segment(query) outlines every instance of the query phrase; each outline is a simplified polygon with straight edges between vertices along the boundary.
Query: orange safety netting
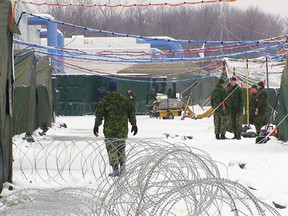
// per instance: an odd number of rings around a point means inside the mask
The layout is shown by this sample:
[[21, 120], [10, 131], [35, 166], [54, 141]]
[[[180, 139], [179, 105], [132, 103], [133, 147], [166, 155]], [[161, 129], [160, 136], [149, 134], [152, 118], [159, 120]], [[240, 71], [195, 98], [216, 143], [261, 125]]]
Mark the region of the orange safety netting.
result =
[[52, 3], [40, 2], [40, 3], [29, 1], [18, 1], [25, 4], [30, 4], [38, 6], [62, 6], [66, 7], [70, 6], [77, 7], [107, 7], [111, 8], [122, 7], [130, 8], [128, 7], [138, 7], [157, 6], [174, 6], [174, 7], [186, 5], [192, 5], [208, 3], [225, 2], [234, 2], [238, 0], [208, 0], [204, 1], [205, 0], [201, 1], [188, 2], [174, 3], [149, 3], [143, 4], [139, 3], [129, 4], [91, 4], [63, 3]]

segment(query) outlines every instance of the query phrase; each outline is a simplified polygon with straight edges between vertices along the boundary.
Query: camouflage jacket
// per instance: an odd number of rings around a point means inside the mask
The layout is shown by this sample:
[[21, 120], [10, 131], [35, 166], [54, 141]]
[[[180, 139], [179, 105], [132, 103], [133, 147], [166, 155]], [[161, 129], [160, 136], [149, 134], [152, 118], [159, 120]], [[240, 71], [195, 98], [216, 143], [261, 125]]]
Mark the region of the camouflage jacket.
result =
[[173, 98], [174, 94], [173, 96], [173, 91], [170, 87], [167, 92], [167, 96], [169, 99]]
[[147, 105], [150, 101], [154, 101], [158, 99], [156, 98], [157, 96], [156, 92], [151, 90], [150, 90], [147, 95], [146, 97], [146, 101]]
[[95, 123], [95, 127], [99, 127], [102, 123], [104, 118], [104, 134], [106, 138], [127, 138], [128, 132], [128, 119], [132, 126], [136, 126], [136, 118], [135, 111], [134, 107], [130, 101], [119, 93], [117, 92], [111, 92], [100, 101], [99, 105], [96, 110], [95, 115], [96, 116]]
[[222, 85], [217, 84], [213, 90], [211, 94], [211, 106], [215, 109], [217, 109], [213, 112], [226, 114], [227, 112], [227, 105], [226, 100], [224, 103], [225, 98], [227, 97], [227, 93], [226, 89], [221, 86]]
[[257, 104], [257, 93], [252, 93], [250, 96], [249, 105], [249, 109], [250, 115], [253, 115], [255, 112]]
[[231, 86], [228, 88], [228, 92], [229, 98], [228, 97], [230, 112], [233, 113], [242, 113], [243, 111], [243, 105], [242, 94], [242, 90], [237, 83], [234, 87]]
[[268, 112], [268, 105], [269, 107], [268, 100], [268, 94], [266, 90], [262, 88], [263, 89], [258, 90], [258, 92], [256, 96], [256, 107], [260, 113], [263, 113]]
[[135, 95], [133, 93], [129, 94], [127, 92], [126, 96], [129, 101], [131, 101], [132, 104], [136, 103], [135, 102]]

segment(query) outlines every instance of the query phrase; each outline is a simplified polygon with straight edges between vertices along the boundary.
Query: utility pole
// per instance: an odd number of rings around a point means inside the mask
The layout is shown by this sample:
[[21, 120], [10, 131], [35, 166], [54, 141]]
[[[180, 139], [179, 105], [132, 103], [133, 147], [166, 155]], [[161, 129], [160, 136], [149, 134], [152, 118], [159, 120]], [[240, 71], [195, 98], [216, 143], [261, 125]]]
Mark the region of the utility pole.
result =
[[249, 92], [249, 85], [248, 80], [249, 76], [248, 63], [248, 59], [246, 59], [246, 90], [247, 88], [246, 93], [246, 102], [247, 118], [247, 123], [249, 126], [250, 122], [250, 114], [249, 109], [250, 103], [249, 105], [250, 100], [249, 95], [250, 97]]
[[[269, 103], [269, 74], [268, 76], [269, 72], [268, 63], [268, 59], [266, 56], [266, 76], [267, 90], [267, 95], [268, 105]], [[268, 119], [270, 119], [270, 112], [268, 112]]]

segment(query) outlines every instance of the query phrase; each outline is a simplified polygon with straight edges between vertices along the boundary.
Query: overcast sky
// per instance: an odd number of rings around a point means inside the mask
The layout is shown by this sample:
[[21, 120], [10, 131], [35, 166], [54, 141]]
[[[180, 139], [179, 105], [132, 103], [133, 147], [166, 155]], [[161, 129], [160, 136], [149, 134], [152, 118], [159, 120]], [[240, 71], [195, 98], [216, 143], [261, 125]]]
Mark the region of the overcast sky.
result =
[[244, 9], [252, 5], [254, 6], [258, 6], [261, 9], [266, 12], [277, 14], [278, 14], [284, 17], [288, 17], [288, 0], [237, 0], [236, 2], [230, 3], [230, 4]]
[[[253, 6], [257, 6], [264, 11], [267, 12], [280, 15], [283, 17], [288, 17], [288, 0], [236, 0], [236, 2], [228, 3], [231, 5], [245, 9], [248, 7]], [[201, 0], [110, 0], [111, 4], [120, 3], [150, 3], [181, 3], [186, 1], [189, 2], [198, 2]], [[94, 3], [108, 3], [109, 1], [107, 0], [93, 0]], [[46, 2], [53, 2], [56, 0], [50, 0]], [[40, 0], [34, 0], [34, 2], [40, 2]], [[72, 0], [70, 1], [69, 0], [65, 1], [62, 2], [72, 2]], [[45, 1], [41, 0], [41, 3]]]
[[[277, 14], [288, 17], [288, 0], [237, 0], [236, 2], [230, 3], [228, 3], [232, 5], [244, 9], [252, 5], [257, 6], [261, 9], [266, 12]], [[144, 2], [149, 3], [147, 2], [154, 3], [166, 3], [164, 2], [172, 3], [176, 3], [188, 1], [186, 2], [199, 2], [199, 0], [145, 0], [127, 0], [130, 2]], [[102, 0], [101, 2], [105, 1], [106, 0]], [[121, 1], [125, 2], [125, 0]]]

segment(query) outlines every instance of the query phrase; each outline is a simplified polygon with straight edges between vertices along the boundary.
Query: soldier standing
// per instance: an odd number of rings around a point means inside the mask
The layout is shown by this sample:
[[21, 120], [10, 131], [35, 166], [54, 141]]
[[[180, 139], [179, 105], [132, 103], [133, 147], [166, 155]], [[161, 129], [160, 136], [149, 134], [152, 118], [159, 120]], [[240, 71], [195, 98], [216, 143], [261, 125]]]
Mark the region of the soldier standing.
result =
[[127, 97], [131, 102], [134, 106], [135, 100], [135, 96], [130, 88], [129, 90], [128, 88], [127, 93]]
[[173, 92], [171, 88], [169, 88], [167, 92], [167, 97], [170, 99], [174, 98], [173, 97]]
[[261, 128], [268, 123], [268, 105], [269, 107], [268, 98], [268, 94], [264, 87], [264, 85], [263, 81], [262, 81], [257, 84], [258, 92], [256, 96], [256, 102], [255, 117], [254, 124], [256, 128], [257, 133], [259, 134]]
[[249, 108], [249, 115], [250, 119], [249, 123], [254, 125], [255, 118], [255, 114], [257, 101], [256, 102], [257, 90], [257, 85], [252, 85], [251, 89], [250, 90]]
[[157, 94], [154, 87], [152, 86], [149, 92], [147, 93], [146, 98], [146, 106], [148, 109], [150, 117], [152, 117], [152, 113], [154, 102], [157, 101]]
[[154, 87], [151, 87], [150, 91], [147, 93], [146, 98], [146, 104], [150, 104], [151, 102], [151, 104], [155, 101], [157, 100], [157, 94]]
[[232, 132], [234, 133], [234, 137], [231, 139], [236, 139], [240, 140], [241, 138], [242, 126], [243, 110], [242, 91], [242, 90], [236, 82], [236, 77], [231, 77], [230, 80], [230, 85], [228, 89], [229, 100], [230, 110], [230, 121], [232, 128]]
[[104, 128], [105, 142], [108, 155], [109, 159], [109, 164], [113, 167], [113, 172], [108, 175], [111, 176], [118, 176], [124, 171], [125, 167], [125, 159], [126, 161], [125, 149], [126, 145], [125, 140], [127, 138], [128, 130], [128, 119], [132, 127], [131, 132], [134, 132], [133, 135], [136, 135], [138, 131], [136, 124], [136, 119], [134, 106], [132, 104], [129, 100], [117, 92], [117, 83], [114, 81], [110, 81], [108, 84], [108, 95], [103, 98], [100, 102], [95, 114], [95, 125], [93, 131], [97, 138], [99, 132], [99, 128], [104, 118]]
[[218, 83], [213, 90], [211, 94], [211, 104], [214, 109], [214, 124], [215, 130], [214, 130], [216, 138], [217, 139], [226, 139], [225, 134], [227, 129], [228, 119], [228, 113], [226, 105], [225, 100], [227, 96], [227, 92], [224, 86], [225, 81], [221, 78], [222, 79], [219, 79]]

